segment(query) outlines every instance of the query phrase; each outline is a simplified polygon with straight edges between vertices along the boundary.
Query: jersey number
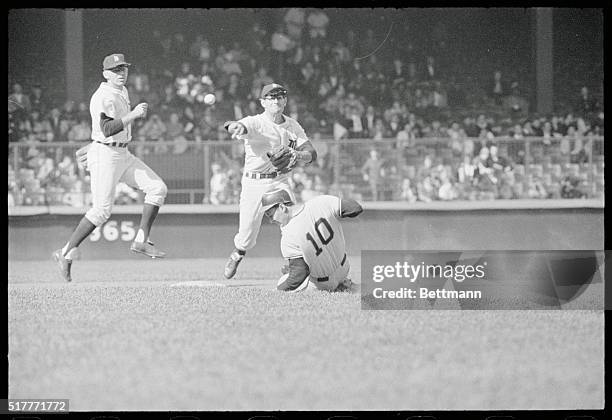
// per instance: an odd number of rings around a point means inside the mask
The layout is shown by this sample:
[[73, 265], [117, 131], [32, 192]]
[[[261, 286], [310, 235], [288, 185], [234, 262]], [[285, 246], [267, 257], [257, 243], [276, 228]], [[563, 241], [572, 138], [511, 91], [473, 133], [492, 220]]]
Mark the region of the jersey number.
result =
[[[326, 245], [334, 238], [334, 233], [328, 221], [324, 218], [319, 218], [315, 223], [315, 230], [320, 241], [322, 245]], [[320, 255], [323, 251], [321, 247], [316, 242], [314, 237], [309, 233], [307, 233], [306, 238], [312, 243], [314, 247], [316, 252], [316, 256]], [[326, 238], [323, 234], [320, 228], [323, 224], [325, 228]]]

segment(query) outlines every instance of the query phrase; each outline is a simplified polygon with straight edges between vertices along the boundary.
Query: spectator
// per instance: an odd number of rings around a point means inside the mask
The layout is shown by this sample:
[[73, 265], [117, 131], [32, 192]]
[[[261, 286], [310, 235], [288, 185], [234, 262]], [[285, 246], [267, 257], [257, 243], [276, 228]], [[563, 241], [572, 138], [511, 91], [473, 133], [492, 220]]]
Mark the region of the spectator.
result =
[[567, 127], [565, 126], [563, 118], [559, 117], [555, 115], [551, 118], [551, 122], [553, 137], [557, 138], [561, 138], [566, 135], [567, 131]]
[[289, 51], [295, 47], [295, 42], [286, 34], [282, 24], [277, 26], [276, 31], [272, 34], [271, 41], [271, 47], [273, 54], [272, 58], [276, 65], [276, 76], [278, 80], [282, 80], [284, 77], [284, 68]]
[[68, 142], [83, 142], [91, 140], [91, 132], [92, 134], [91, 128], [89, 124], [89, 118], [85, 119], [79, 119], [77, 123], [71, 127], [67, 135]]
[[211, 59], [211, 49], [208, 40], [203, 38], [205, 37], [201, 34], [197, 34], [195, 39], [190, 47], [190, 56], [194, 58], [199, 62], [209, 62]]
[[410, 123], [405, 123], [403, 130], [399, 131], [396, 137], [397, 141], [397, 147], [401, 150], [414, 147], [416, 143], [416, 139], [415, 134], [412, 127]]
[[226, 191], [228, 184], [228, 176], [223, 172], [220, 164], [215, 162], [211, 165], [212, 175], [210, 181], [210, 203], [214, 205], [226, 204]]
[[305, 13], [304, 9], [300, 8], [290, 8], [286, 13], [283, 19], [285, 23], [288, 36], [294, 41], [300, 41], [304, 27], [305, 21]]
[[506, 89], [507, 89], [505, 81], [502, 80], [502, 75], [501, 71], [497, 70], [494, 72], [493, 79], [491, 85], [489, 89], [489, 95], [493, 98], [495, 105], [500, 106], [503, 104], [503, 99], [506, 94]]
[[273, 83], [273, 79], [268, 75], [267, 67], [262, 66], [258, 68], [257, 73], [253, 79], [251, 93], [251, 98], [258, 98], [260, 92], [262, 87], [268, 84]]
[[378, 201], [379, 197], [378, 191], [378, 187], [381, 181], [381, 172], [384, 162], [379, 157], [379, 152], [375, 149], [371, 149], [369, 153], [369, 157], [363, 165], [361, 169], [362, 176], [364, 181], [368, 182], [370, 188], [371, 196], [373, 201]]
[[191, 107], [188, 106], [184, 109], [182, 118], [183, 122], [183, 133], [187, 140], [195, 140], [195, 130], [196, 126], [195, 115]]
[[8, 106], [9, 112], [19, 112], [25, 114], [29, 113], [31, 109], [31, 104], [29, 96], [23, 92], [22, 86], [18, 83], [14, 83], [12, 89], [12, 93], [8, 97]]
[[540, 177], [532, 174], [528, 174], [527, 179], [527, 197], [534, 199], [544, 199], [548, 197], [548, 194]]
[[561, 187], [560, 191], [561, 197], [567, 199], [582, 198], [586, 198], [586, 194], [579, 189], [580, 179], [576, 176], [572, 175], [568, 175], [564, 177], [561, 183]]
[[457, 189], [454, 185], [447, 171], [443, 170], [439, 172], [439, 177], [440, 185], [438, 191], [438, 197], [440, 200], [447, 201], [454, 200], [459, 197], [459, 193]]
[[582, 130], [576, 130], [574, 138], [574, 146], [570, 153], [570, 162], [579, 164], [588, 162], [588, 157], [586, 151], [584, 147], [584, 135]]
[[599, 111], [599, 105], [596, 99], [592, 97], [589, 91], [588, 87], [584, 86], [581, 89], [579, 98], [576, 102], [576, 104], [574, 108], [575, 112], [582, 116], [586, 117]]
[[368, 105], [366, 109], [365, 115], [364, 117], [365, 125], [365, 129], [367, 136], [372, 136], [374, 131], [374, 127], [376, 118], [376, 114], [375, 109], [372, 105]]
[[269, 57], [268, 56], [268, 47], [266, 42], [267, 36], [267, 31], [259, 22], [255, 21], [247, 39], [250, 43], [249, 51], [251, 51], [252, 55], [259, 58], [261, 66], [267, 66]]
[[408, 203], [413, 203], [417, 201], [417, 197], [416, 193], [415, 188], [410, 178], [404, 178], [402, 182], [402, 187], [400, 196], [400, 200], [410, 202]]
[[400, 130], [401, 131], [403, 127], [403, 126], [401, 122], [399, 114], [395, 113], [392, 113], [390, 119], [388, 126], [389, 130], [389, 136], [392, 137], [396, 138]]
[[[138, 131], [139, 135], [144, 137], [148, 141], [163, 142], [166, 131], [166, 126], [158, 114], [153, 114]], [[162, 152], [167, 150], [164, 145], [160, 147], [156, 147], [156, 152]]]
[[327, 28], [329, 24], [329, 18], [323, 9], [317, 8], [313, 8], [309, 13], [307, 18], [307, 22], [309, 27], [309, 34], [311, 39], [326, 38], [327, 34]]
[[545, 121], [542, 127], [542, 135], [544, 144], [550, 145], [553, 138], [553, 130], [552, 125], [550, 121]]
[[45, 142], [53, 140], [53, 135], [51, 126], [48, 120], [40, 118], [39, 111], [33, 110], [29, 115], [29, 119], [25, 121], [23, 129], [34, 134], [37, 141]]
[[357, 106], [347, 106], [347, 111], [345, 125], [349, 132], [348, 137], [353, 139], [358, 138], [366, 138], [366, 123], [365, 118], [362, 117]]
[[392, 135], [391, 133], [385, 124], [383, 119], [379, 117], [375, 119], [375, 122], [373, 132], [371, 136], [373, 140], [380, 140], [382, 139], [391, 137]]
[[436, 80], [440, 80], [439, 68], [438, 67], [433, 56], [427, 56], [426, 58], [424, 76], [425, 76], [425, 80], [429, 80], [431, 81]]
[[528, 114], [529, 110], [529, 104], [527, 100], [520, 95], [518, 82], [513, 82], [511, 86], [511, 93], [504, 100], [503, 106], [505, 110], [511, 113], [513, 118], [524, 118]]
[[435, 138], [447, 138], [448, 134], [447, 129], [441, 126], [441, 122], [437, 120], [433, 120], [432, 123], [431, 128], [428, 133], [428, 137]]
[[564, 155], [569, 155], [571, 150], [572, 143], [576, 143], [576, 128], [571, 124], [567, 129], [567, 133], [561, 140], [559, 145], [561, 154]]
[[173, 154], [180, 154], [184, 153], [187, 149], [187, 141], [184, 134], [184, 126], [179, 117], [178, 113], [173, 112], [170, 114], [169, 121], [165, 124], [166, 128], [166, 140], [170, 141], [174, 143]]
[[465, 132], [468, 138], [476, 138], [479, 136], [481, 129], [477, 126], [474, 118], [470, 117], [465, 117], [463, 123]]
[[47, 112], [49, 104], [48, 105], [47, 100], [43, 95], [42, 87], [38, 84], [35, 84], [32, 88], [32, 97], [30, 98], [31, 104], [31, 110], [37, 110], [41, 115], [45, 115]]
[[88, 120], [90, 117], [90, 113], [88, 104], [84, 102], [80, 102], [77, 106], [75, 123], [78, 123], [78, 121], [83, 119]]
[[491, 145], [489, 149], [489, 155], [485, 163], [485, 167], [492, 168], [497, 177], [501, 176], [502, 173], [512, 171], [512, 166], [509, 160], [504, 156], [500, 156], [498, 153], [498, 147], [495, 145]]
[[493, 169], [487, 166], [490, 155], [489, 148], [485, 146], [480, 149], [479, 154], [474, 160], [473, 164], [475, 168], [474, 175], [474, 184], [479, 193], [478, 198], [481, 199], [494, 199], [497, 194], [497, 187], [498, 179], [495, 177]]

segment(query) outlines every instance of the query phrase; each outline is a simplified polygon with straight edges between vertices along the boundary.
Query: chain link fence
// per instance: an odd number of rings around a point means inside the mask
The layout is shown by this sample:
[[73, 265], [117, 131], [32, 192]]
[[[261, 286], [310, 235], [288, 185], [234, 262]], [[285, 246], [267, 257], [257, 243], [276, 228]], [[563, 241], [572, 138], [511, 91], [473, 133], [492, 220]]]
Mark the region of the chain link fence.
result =
[[[323, 140], [312, 141], [319, 155], [316, 164], [294, 170], [293, 178], [299, 197], [305, 199], [314, 194], [327, 193], [368, 201], [419, 201], [454, 199], [537, 198], [603, 198], [604, 184], [604, 137], [588, 136], [582, 139], [554, 138], [546, 139], [541, 137], [518, 139], [507, 138], [477, 139], [421, 138], [403, 142], [395, 139]], [[241, 141], [171, 142], [144, 142], [132, 142], [129, 148], [163, 178], [169, 189], [166, 204], [238, 204], [245, 148]], [[9, 205], [61, 205], [84, 207], [90, 204], [89, 174], [77, 166], [73, 154], [83, 143], [10, 143], [9, 148]], [[143, 196], [130, 187], [120, 183], [116, 192], [116, 204], [133, 204], [141, 202]], [[454, 190], [454, 194], [443, 196], [439, 191]]]

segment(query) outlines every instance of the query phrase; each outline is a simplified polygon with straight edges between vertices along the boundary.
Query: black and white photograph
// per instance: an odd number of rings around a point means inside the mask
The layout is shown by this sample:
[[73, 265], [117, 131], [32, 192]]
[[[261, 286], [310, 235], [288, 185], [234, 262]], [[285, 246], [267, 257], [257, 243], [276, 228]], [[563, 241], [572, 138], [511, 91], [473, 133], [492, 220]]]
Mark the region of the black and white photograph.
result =
[[442, 419], [461, 418], [486, 419], [569, 418], [576, 413], [584, 420], [605, 419], [605, 312], [612, 307], [604, 292], [606, 249], [604, 241], [604, 9], [591, 7], [115, 8], [102, 4], [97, 8], [8, 8], [8, 166], [7, 387], [2, 413], [13, 419], [70, 418], [120, 420], [132, 418], [190, 420], [223, 418], [266, 419]]

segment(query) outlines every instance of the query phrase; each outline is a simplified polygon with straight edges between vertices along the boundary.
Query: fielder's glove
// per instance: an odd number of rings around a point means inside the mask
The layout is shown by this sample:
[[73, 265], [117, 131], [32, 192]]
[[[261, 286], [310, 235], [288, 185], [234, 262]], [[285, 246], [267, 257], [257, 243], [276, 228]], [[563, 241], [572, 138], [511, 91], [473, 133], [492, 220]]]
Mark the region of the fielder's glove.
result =
[[75, 153], [78, 166], [84, 169], [84, 170], [88, 170], [87, 159], [87, 153], [91, 145], [91, 143], [89, 143], [89, 144], [83, 147], [78, 149]]
[[296, 166], [297, 162], [297, 152], [293, 149], [286, 145], [281, 145], [274, 148], [269, 152], [266, 153], [272, 164], [279, 172], [288, 172]]

